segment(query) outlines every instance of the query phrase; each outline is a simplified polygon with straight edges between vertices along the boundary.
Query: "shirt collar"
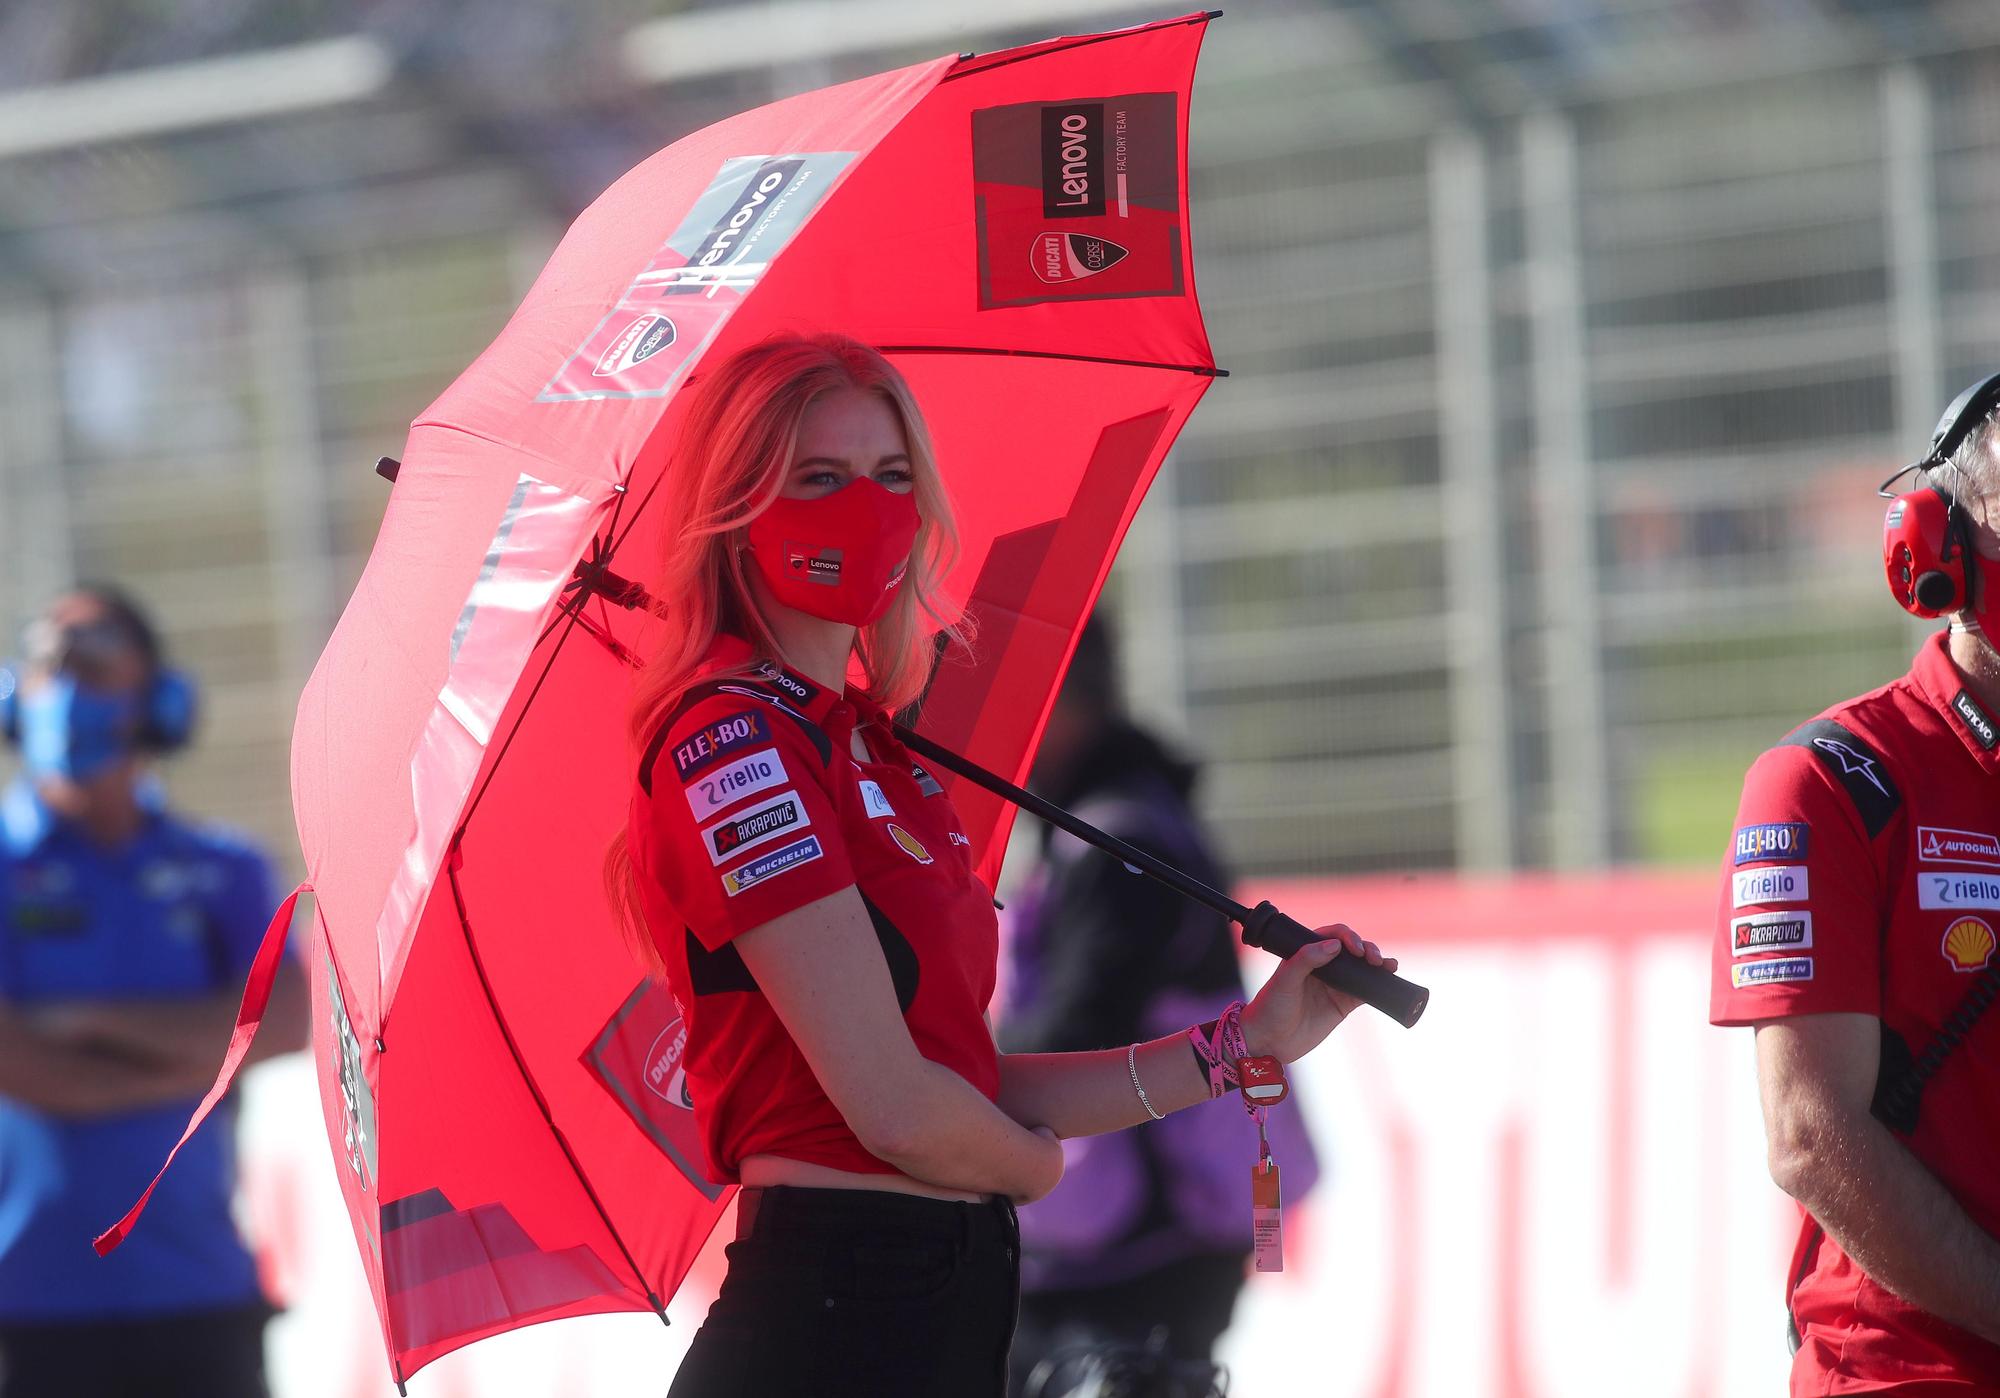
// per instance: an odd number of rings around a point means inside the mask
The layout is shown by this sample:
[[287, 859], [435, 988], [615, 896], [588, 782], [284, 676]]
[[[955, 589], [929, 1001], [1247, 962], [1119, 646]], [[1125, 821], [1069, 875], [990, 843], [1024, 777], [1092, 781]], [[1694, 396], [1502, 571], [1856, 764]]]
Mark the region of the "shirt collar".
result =
[[2000, 774], [2000, 717], [1990, 712], [1973, 693], [1967, 679], [1949, 655], [1947, 632], [1934, 633], [1919, 652], [1910, 673], [1919, 691], [1929, 700], [1980, 766], [1989, 773]]
[[746, 671], [751, 679], [765, 689], [775, 692], [786, 704], [822, 728], [840, 709], [865, 721], [879, 711], [865, 693], [850, 685], [840, 694], [782, 664], [759, 656], [745, 639], [724, 633], [709, 650], [708, 661], [713, 665], [730, 670]]

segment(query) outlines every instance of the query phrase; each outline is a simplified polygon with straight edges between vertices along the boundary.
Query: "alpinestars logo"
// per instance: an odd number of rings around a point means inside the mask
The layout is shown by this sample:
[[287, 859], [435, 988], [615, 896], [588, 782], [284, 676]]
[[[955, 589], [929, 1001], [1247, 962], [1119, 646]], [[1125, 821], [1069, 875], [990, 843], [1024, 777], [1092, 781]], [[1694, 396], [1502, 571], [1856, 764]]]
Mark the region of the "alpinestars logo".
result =
[[1889, 792], [1875, 772], [1876, 765], [1873, 759], [1857, 751], [1850, 745], [1837, 739], [1813, 738], [1813, 745], [1830, 754], [1839, 762], [1843, 775], [1859, 775], [1887, 797]]
[[626, 327], [600, 357], [592, 372], [595, 377], [609, 377], [622, 373], [675, 343], [678, 333], [674, 322], [665, 316], [650, 313], [639, 317]]
[[1057, 104], [1042, 108], [1042, 187], [1044, 216], [1052, 218], [1097, 217], [1105, 212], [1106, 143], [1103, 102]]
[[1038, 278], [1049, 285], [1073, 282], [1095, 275], [1117, 264], [1130, 254], [1128, 249], [1106, 238], [1071, 233], [1043, 232], [1035, 239], [1031, 255], [1032, 268]]

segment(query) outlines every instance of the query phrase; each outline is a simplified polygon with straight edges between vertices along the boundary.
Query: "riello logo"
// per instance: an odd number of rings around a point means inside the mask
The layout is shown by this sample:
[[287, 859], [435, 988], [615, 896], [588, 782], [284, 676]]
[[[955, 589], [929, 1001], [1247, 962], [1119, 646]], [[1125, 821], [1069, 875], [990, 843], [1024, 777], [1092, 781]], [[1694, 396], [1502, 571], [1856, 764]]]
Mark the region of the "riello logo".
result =
[[1042, 188], [1046, 218], [1098, 217], [1104, 215], [1106, 166], [1104, 108], [1102, 103], [1066, 103], [1042, 108]]

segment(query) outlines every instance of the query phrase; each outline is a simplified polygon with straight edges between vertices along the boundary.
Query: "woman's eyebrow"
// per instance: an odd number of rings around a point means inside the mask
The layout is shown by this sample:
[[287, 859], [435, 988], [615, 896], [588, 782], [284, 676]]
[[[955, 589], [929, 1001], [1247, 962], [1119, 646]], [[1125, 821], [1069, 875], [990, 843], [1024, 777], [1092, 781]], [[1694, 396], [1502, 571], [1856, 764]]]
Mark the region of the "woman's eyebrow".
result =
[[[846, 469], [850, 464], [846, 459], [820, 456], [799, 460], [792, 469], [801, 469], [812, 466], [830, 466]], [[910, 459], [907, 453], [896, 453], [880, 458], [876, 464], [878, 468], [895, 463], [910, 464]]]

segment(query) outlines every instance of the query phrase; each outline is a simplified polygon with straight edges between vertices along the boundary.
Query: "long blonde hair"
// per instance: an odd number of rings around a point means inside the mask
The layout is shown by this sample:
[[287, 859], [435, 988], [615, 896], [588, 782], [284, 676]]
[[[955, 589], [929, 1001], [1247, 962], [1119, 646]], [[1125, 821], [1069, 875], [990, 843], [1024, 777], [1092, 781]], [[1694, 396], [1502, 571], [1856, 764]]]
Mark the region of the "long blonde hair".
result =
[[[957, 557], [958, 540], [927, 426], [904, 378], [878, 351], [843, 335], [778, 336], [743, 350], [690, 386], [688, 409], [654, 504], [669, 521], [651, 588], [660, 622], [655, 648], [638, 676], [629, 729], [635, 747], [643, 747], [690, 687], [720, 671], [703, 663], [720, 633], [740, 634], [761, 658], [785, 659], [745, 573], [744, 545], [749, 523], [779, 496], [794, 456], [800, 425], [810, 403], [827, 392], [850, 388], [879, 395], [896, 413], [906, 437], [920, 522], [905, 582], [883, 618], [858, 632], [856, 652], [871, 698], [892, 711], [917, 698], [929, 678], [931, 649], [925, 636], [936, 629], [963, 643], [963, 620], [937, 590]], [[631, 951], [656, 980], [666, 976], [664, 959], [644, 917], [626, 832], [618, 833], [606, 854], [605, 891]]]

